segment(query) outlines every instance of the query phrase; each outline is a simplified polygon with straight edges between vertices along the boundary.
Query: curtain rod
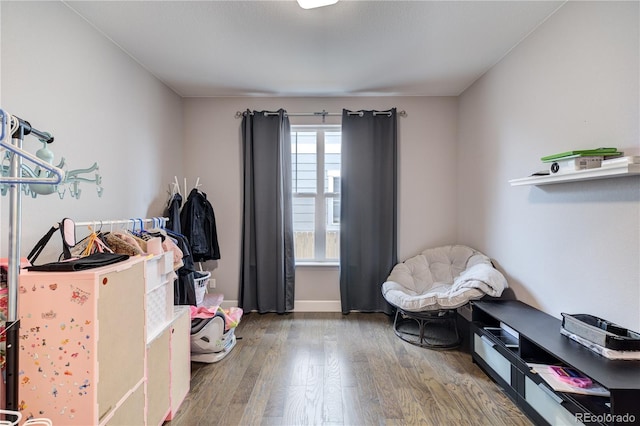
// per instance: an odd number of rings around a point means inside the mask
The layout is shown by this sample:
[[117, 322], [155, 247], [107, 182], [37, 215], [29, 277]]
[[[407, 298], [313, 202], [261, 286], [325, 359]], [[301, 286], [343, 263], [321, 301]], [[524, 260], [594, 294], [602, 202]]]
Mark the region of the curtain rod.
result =
[[[333, 113], [323, 110], [320, 112], [312, 112], [306, 113], [302, 112], [292, 113], [286, 112], [285, 115], [288, 116], [319, 116], [323, 117], [323, 121], [326, 116], [342, 116], [342, 113]], [[390, 111], [374, 111], [372, 115], [390, 115]], [[349, 111], [347, 115], [358, 115], [363, 116], [363, 110], [357, 111]], [[237, 111], [234, 118], [239, 118], [243, 117], [247, 112]], [[407, 115], [406, 110], [398, 111], [397, 115], [401, 117], [406, 117]], [[271, 112], [265, 111], [263, 115], [278, 115], [278, 112]], [[255, 114], [252, 111], [251, 115]]]

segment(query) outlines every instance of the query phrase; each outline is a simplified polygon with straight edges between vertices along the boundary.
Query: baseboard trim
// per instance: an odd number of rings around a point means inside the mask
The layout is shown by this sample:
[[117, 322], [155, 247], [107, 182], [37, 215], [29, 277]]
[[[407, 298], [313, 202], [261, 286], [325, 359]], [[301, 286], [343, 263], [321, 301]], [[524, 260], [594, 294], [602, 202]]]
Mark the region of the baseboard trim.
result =
[[233, 307], [238, 307], [238, 301], [236, 300], [223, 300], [220, 306], [221, 308], [226, 309]]
[[[294, 303], [294, 308], [293, 312], [341, 312], [341, 302], [338, 300], [296, 300]], [[226, 308], [234, 307], [238, 306], [238, 300], [223, 300], [221, 307]]]
[[296, 300], [294, 303], [294, 312], [341, 312], [341, 300]]

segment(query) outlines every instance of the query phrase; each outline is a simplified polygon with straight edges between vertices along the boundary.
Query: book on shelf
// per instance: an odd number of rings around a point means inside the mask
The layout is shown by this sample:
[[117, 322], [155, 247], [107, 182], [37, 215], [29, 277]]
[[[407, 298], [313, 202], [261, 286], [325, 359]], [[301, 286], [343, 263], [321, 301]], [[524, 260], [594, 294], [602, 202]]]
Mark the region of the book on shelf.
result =
[[592, 382], [591, 386], [587, 387], [581, 387], [573, 386], [561, 380], [549, 369], [550, 365], [548, 364], [527, 363], [528, 367], [534, 372], [538, 374], [553, 390], [558, 392], [579, 394], [596, 396], [609, 397], [611, 392], [596, 382]]
[[550, 162], [560, 160], [566, 160], [572, 158], [580, 157], [599, 156], [607, 157], [612, 156], [619, 156], [624, 154], [616, 149], [618, 148], [606, 148], [601, 148], [585, 150], [576, 150], [559, 153], [543, 157], [540, 159], [544, 162]]

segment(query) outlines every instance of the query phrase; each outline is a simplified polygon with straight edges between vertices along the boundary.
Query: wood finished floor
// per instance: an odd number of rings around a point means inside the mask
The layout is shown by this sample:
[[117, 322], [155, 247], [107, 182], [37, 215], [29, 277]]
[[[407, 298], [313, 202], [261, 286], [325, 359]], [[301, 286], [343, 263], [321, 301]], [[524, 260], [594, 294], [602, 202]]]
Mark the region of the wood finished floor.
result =
[[251, 313], [244, 316], [236, 332], [240, 340], [228, 356], [217, 364], [192, 363], [191, 389], [174, 419], [164, 426], [255, 425], [527, 425], [532, 424], [486, 375], [472, 362], [469, 354], [457, 351], [433, 351], [417, 347], [402, 341], [393, 334], [390, 318], [383, 314], [296, 313], [285, 315]]

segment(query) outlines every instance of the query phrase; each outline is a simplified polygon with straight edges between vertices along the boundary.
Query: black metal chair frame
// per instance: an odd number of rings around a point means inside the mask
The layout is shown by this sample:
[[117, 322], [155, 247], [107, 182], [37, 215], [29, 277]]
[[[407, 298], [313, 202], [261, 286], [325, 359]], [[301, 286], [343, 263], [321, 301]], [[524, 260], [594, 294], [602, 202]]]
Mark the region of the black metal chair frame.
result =
[[393, 326], [395, 334], [401, 339], [414, 345], [426, 348], [443, 350], [448, 349], [452, 349], [460, 346], [462, 340], [458, 331], [456, 322], [457, 312], [455, 309], [449, 309], [417, 312], [405, 311], [397, 307]]

